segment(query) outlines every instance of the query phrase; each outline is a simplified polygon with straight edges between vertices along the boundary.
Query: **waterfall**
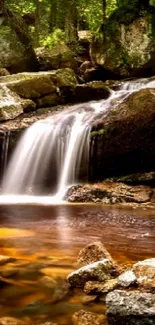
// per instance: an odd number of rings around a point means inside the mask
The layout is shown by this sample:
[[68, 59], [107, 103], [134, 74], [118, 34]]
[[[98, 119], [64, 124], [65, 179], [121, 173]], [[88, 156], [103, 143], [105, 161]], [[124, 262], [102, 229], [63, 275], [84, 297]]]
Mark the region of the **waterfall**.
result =
[[31, 195], [35, 194], [44, 195], [43, 187], [51, 186], [49, 194], [58, 199], [63, 199], [67, 187], [74, 184], [80, 180], [80, 172], [86, 179], [88, 175], [89, 155], [89, 141], [92, 122], [99, 117], [106, 116], [110, 109], [116, 107], [128, 96], [132, 93], [140, 89], [147, 88], [155, 88], [155, 81], [151, 78], [123, 82], [120, 86], [120, 89], [116, 91], [111, 90], [110, 94], [108, 99], [95, 102], [91, 102], [84, 104], [75, 105], [60, 112], [57, 112], [50, 117], [36, 122], [25, 131], [19, 142], [11, 160], [2, 183], [2, 194], [6, 195], [9, 194]]

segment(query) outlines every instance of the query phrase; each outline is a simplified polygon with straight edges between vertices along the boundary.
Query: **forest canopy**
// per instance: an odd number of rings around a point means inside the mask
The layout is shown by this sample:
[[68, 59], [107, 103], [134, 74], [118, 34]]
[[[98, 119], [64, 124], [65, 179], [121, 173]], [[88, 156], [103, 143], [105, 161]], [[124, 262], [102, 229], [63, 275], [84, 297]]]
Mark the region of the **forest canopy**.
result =
[[123, 6], [130, 10], [133, 8], [139, 8], [139, 5], [146, 6], [149, 4], [155, 5], [155, 0], [116, 0], [1, 0], [0, 5], [4, 6], [14, 13], [22, 17], [28, 28], [35, 47], [42, 46], [47, 46], [51, 47], [57, 43], [75, 43], [78, 39], [78, 30], [88, 30], [94, 33], [98, 33], [103, 29], [107, 19], [112, 13], [115, 10], [119, 7]]

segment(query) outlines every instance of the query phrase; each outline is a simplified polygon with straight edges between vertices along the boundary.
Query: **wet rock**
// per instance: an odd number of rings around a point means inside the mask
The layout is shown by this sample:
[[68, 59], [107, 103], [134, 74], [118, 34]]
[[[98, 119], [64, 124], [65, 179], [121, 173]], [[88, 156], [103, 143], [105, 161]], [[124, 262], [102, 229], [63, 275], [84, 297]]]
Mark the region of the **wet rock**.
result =
[[39, 281], [39, 282], [41, 285], [50, 289], [54, 289], [53, 290], [56, 288], [57, 284], [57, 282], [55, 281], [56, 280], [48, 276], [43, 276]]
[[93, 281], [89, 281], [85, 283], [84, 289], [84, 293], [87, 294], [104, 294], [109, 292], [115, 289], [118, 285], [118, 280], [116, 279], [110, 279], [105, 282]]
[[11, 277], [18, 273], [19, 269], [18, 268], [15, 264], [11, 263], [7, 263], [9, 264], [0, 267], [0, 276], [5, 277]]
[[155, 135], [155, 113], [154, 109], [155, 101], [155, 89], [143, 89], [129, 95], [124, 101], [117, 106], [117, 109], [112, 109], [104, 119], [104, 117], [94, 123], [92, 134], [91, 143], [90, 175], [92, 181], [104, 179], [104, 178], [132, 174], [142, 172], [154, 171], [155, 161], [155, 145], [154, 141]]
[[57, 45], [50, 49], [51, 48], [38, 48], [35, 50], [39, 62], [40, 70], [44, 71], [61, 69], [64, 68], [70, 68], [76, 71], [77, 69], [77, 64], [75, 59], [74, 58], [73, 54], [69, 48], [65, 45]]
[[92, 303], [93, 301], [94, 303], [96, 299], [97, 301], [98, 296], [96, 295], [90, 295], [88, 296], [89, 295], [85, 296], [82, 298], [82, 304], [84, 305], [88, 305]]
[[155, 320], [155, 295], [150, 293], [142, 293], [138, 291], [126, 291], [116, 290], [109, 293], [106, 297], [107, 316], [109, 325], [135, 325], [154, 324]]
[[8, 70], [4, 68], [0, 68], [0, 77], [3, 76], [9, 75], [10, 74]]
[[79, 69], [81, 74], [82, 74], [88, 69], [92, 68], [92, 62], [90, 61], [84, 61], [80, 66], [80, 68]]
[[64, 100], [61, 96], [60, 98], [60, 94], [55, 92], [55, 93], [48, 95], [42, 97], [37, 99], [36, 99], [35, 103], [36, 101], [37, 108], [46, 107], [50, 107], [55, 105], [55, 106], [59, 104], [63, 104], [64, 102]]
[[121, 274], [118, 278], [118, 285], [122, 287], [127, 288], [131, 286], [132, 285], [136, 284], [137, 280], [135, 273], [131, 270], [129, 270]]
[[116, 270], [111, 260], [105, 259], [103, 259], [103, 260], [89, 264], [75, 271], [68, 275], [67, 279], [69, 283], [72, 287], [83, 287], [86, 282], [89, 281], [93, 280], [96, 281], [104, 281], [102, 282], [109, 280], [111, 277], [116, 271]]
[[80, 310], [80, 311], [75, 313], [72, 318], [73, 324], [76, 325], [103, 325], [104, 323], [104, 316], [102, 315], [96, 314], [91, 312], [83, 311], [85, 310]]
[[14, 261], [15, 259], [9, 256], [0, 255], [0, 265], [3, 265], [10, 262]]
[[108, 98], [110, 94], [110, 90], [109, 89], [105, 84], [104, 82], [100, 81], [93, 81], [85, 84], [77, 85], [72, 96], [74, 102], [80, 101], [81, 102], [89, 101], [94, 100], [106, 99]]
[[147, 173], [138, 173], [125, 176], [124, 176], [117, 178], [117, 182], [122, 182], [126, 184], [133, 185], [143, 184], [144, 185], [155, 185], [155, 172], [149, 172]]
[[153, 192], [152, 188], [145, 186], [129, 186], [125, 184], [109, 181], [104, 181], [106, 182], [99, 183], [80, 185], [74, 186], [70, 188], [66, 194], [66, 198], [71, 202], [91, 202], [98, 203], [100, 202], [108, 204], [127, 203], [131, 202], [134, 203], [147, 203], [151, 201], [152, 199]]
[[108, 251], [106, 249], [102, 242], [97, 241], [99, 242], [94, 242], [89, 244], [82, 249], [80, 251], [78, 257], [77, 262], [82, 265], [86, 265], [91, 263], [96, 262], [105, 258], [106, 259], [112, 260], [112, 258]]

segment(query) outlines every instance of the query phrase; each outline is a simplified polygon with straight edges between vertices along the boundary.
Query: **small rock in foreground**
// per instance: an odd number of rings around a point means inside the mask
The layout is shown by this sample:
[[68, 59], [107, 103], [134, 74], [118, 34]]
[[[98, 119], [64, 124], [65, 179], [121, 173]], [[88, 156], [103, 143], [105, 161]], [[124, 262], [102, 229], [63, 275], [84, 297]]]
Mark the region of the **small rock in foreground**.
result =
[[98, 241], [99, 242], [94, 242], [89, 244], [82, 249], [80, 251], [78, 257], [77, 262], [82, 265], [86, 265], [103, 259], [105, 258], [106, 259], [112, 260], [112, 258], [111, 256], [104, 246], [103, 243]]
[[142, 293], [138, 291], [128, 291], [128, 292], [120, 290], [115, 290], [109, 293], [106, 298], [106, 302], [108, 322], [109, 325], [144, 325], [155, 324], [155, 294], [147, 293]]
[[112, 274], [116, 271], [115, 270], [113, 263], [110, 261], [112, 260], [104, 259], [103, 260], [89, 264], [73, 272], [68, 275], [67, 279], [69, 283], [72, 287], [80, 287], [82, 288], [87, 281], [91, 280], [98, 281], [102, 281], [104, 282], [110, 279]]

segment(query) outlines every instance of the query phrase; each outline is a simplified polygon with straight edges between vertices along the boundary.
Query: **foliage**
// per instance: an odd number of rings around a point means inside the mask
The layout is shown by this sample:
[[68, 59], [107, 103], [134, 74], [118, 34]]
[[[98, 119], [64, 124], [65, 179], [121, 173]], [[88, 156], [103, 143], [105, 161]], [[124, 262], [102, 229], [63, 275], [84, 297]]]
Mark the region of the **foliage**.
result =
[[48, 34], [47, 37], [43, 38], [40, 43], [41, 43], [41, 46], [43, 46], [51, 48], [56, 45], [59, 44], [64, 44], [65, 36], [64, 30], [63, 32], [61, 29], [55, 29], [53, 32], [53, 33]]
[[[78, 0], [5, 0], [5, 5], [14, 12], [16, 12], [22, 16], [27, 15], [27, 22], [29, 17], [34, 16], [34, 22], [31, 18], [28, 27], [35, 46], [39, 46], [41, 45], [51, 47], [58, 43], [66, 42], [69, 33], [76, 37], [75, 29], [80, 30], [89, 30], [95, 33], [102, 31], [105, 21], [118, 7], [123, 8], [126, 8], [129, 13], [134, 9], [137, 14], [140, 3], [148, 5], [149, 0]], [[150, 0], [151, 5], [155, 6], [155, 0]], [[124, 19], [123, 9], [122, 10], [122, 19]], [[69, 8], [73, 8], [72, 9], [69, 16]], [[68, 33], [67, 30], [67, 25], [68, 27]], [[116, 14], [116, 19], [118, 18]]]

